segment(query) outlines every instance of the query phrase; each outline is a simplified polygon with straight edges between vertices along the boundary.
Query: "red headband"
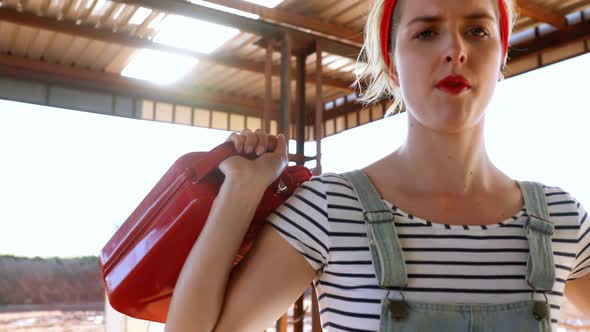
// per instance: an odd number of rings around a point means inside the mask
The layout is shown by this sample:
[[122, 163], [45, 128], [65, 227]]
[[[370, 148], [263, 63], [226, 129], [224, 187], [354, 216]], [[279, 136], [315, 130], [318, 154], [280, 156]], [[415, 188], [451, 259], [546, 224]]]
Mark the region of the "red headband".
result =
[[[390, 45], [390, 39], [392, 19], [394, 9], [397, 1], [395, 0], [385, 0], [383, 14], [381, 21], [380, 33], [381, 49], [384, 60], [389, 69], [390, 63], [389, 51]], [[500, 30], [502, 39], [503, 53], [503, 59], [507, 58], [506, 57], [508, 46], [508, 39], [509, 23], [507, 9], [503, 0], [498, 0], [498, 4], [500, 12]]]

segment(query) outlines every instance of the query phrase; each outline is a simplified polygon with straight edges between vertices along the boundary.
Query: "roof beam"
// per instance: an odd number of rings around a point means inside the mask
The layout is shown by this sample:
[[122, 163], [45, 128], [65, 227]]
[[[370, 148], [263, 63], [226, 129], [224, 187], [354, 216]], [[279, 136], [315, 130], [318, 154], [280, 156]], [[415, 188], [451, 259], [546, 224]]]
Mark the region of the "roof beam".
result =
[[586, 21], [575, 25], [570, 26], [570, 30], [566, 32], [558, 30], [534, 39], [518, 44], [510, 46], [509, 51], [509, 60], [512, 61], [545, 51], [563, 46], [570, 43], [586, 40], [586, 39], [590, 38], [590, 21]]
[[[221, 55], [217, 55], [211, 58], [215, 59], [215, 63], [231, 67], [233, 67], [258, 73], [264, 74], [265, 68], [265, 63], [261, 62], [244, 60], [239, 58]], [[351, 86], [354, 82], [331, 77], [324, 77], [323, 82], [325, 86], [337, 88], [344, 90], [350, 91], [352, 90]], [[272, 65], [272, 75], [277, 77], [281, 75], [280, 69], [280, 65]], [[305, 81], [310, 84], [315, 84], [315, 76], [307, 75]], [[296, 68], [292, 68], [293, 72]]]
[[364, 41], [363, 32], [351, 30], [343, 26], [338, 25], [326, 22], [316, 18], [301, 15], [293, 14], [281, 9], [273, 9], [246, 1], [238, 0], [205, 0], [205, 1], [230, 8], [257, 15], [263, 20], [271, 23], [275, 23], [287, 27], [291, 27], [305, 32], [310, 31], [327, 36], [331, 36], [340, 39], [356, 43], [360, 47]]
[[[164, 87], [110, 73], [100, 72], [58, 64], [44, 62], [6, 55], [0, 55], [0, 76], [66, 86], [93, 91], [170, 103], [206, 109], [212, 109], [237, 114], [262, 118], [262, 99], [223, 94], [211, 90], [177, 86]], [[271, 113], [271, 119], [278, 120], [278, 101], [273, 101]]]
[[199, 4], [194, 4], [184, 0], [114, 0], [112, 1], [150, 8], [169, 13], [207, 21], [259, 35], [276, 39], [280, 39], [285, 32], [290, 32], [295, 39], [309, 40], [310, 42], [314, 40], [321, 42], [325, 51], [332, 54], [338, 55], [356, 60], [362, 47], [355, 42], [316, 35], [308, 32], [303, 32], [296, 29], [284, 27], [277, 24], [249, 18], [217, 9], [213, 9]]
[[[0, 21], [5, 21], [13, 23], [66, 34], [117, 44], [124, 46], [138, 48], [144, 48], [191, 56], [205, 62], [263, 74], [264, 72], [264, 63], [241, 59], [237, 57], [214, 55], [210, 55], [194, 51], [162, 44], [156, 43], [146, 39], [131, 36], [121, 32], [114, 32], [110, 30], [102, 28], [95, 28], [91, 26], [80, 24], [80, 25], [64, 20], [59, 21], [51, 18], [39, 16], [27, 13], [21, 13], [13, 9], [7, 8], [0, 8]], [[326, 77], [324, 80], [324, 85], [349, 91], [351, 90], [350, 86], [353, 82], [340, 79]], [[273, 66], [273, 76], [280, 76], [280, 66]], [[306, 83], [315, 84], [315, 78], [311, 76], [306, 79]]]
[[537, 2], [532, 0], [517, 0], [517, 5], [520, 10], [520, 14], [531, 18], [537, 21], [549, 24], [561, 31], [565, 31], [568, 30], [568, 22], [565, 16], [559, 14], [554, 12], [547, 8], [541, 5]]
[[[340, 116], [344, 116], [350, 113], [359, 112], [365, 108], [382, 107], [387, 107], [391, 104], [391, 100], [384, 99], [376, 103], [369, 105], [365, 105], [357, 100], [347, 102], [341, 105], [328, 110], [325, 110], [323, 116], [324, 121], [331, 120], [336, 118]], [[314, 118], [313, 111], [308, 111], [307, 117], [307, 121], [308, 125], [313, 124]]]

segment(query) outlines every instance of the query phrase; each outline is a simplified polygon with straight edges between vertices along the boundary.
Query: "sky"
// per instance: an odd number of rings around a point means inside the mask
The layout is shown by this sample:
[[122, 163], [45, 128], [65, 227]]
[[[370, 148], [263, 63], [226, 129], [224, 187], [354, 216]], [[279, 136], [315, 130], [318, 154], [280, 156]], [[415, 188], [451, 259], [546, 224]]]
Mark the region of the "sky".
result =
[[[158, 180], [179, 156], [190, 151], [206, 151], [225, 141], [231, 132], [115, 117], [0, 100], [0, 254], [34, 257], [72, 257], [98, 254], [104, 245]], [[539, 181], [551, 186], [558, 186], [571, 193], [585, 205], [590, 206], [590, 176], [585, 173], [590, 168], [588, 126], [590, 122], [588, 91], [590, 76], [581, 74], [590, 72], [590, 55], [585, 55], [509, 79], [499, 84], [486, 116], [486, 145], [493, 162], [508, 175], [519, 180]], [[342, 172], [363, 167], [393, 151], [402, 144], [406, 133], [406, 116], [402, 114], [394, 117], [377, 121], [325, 139], [322, 143], [324, 172]], [[314, 156], [315, 144], [307, 144], [306, 155]]]

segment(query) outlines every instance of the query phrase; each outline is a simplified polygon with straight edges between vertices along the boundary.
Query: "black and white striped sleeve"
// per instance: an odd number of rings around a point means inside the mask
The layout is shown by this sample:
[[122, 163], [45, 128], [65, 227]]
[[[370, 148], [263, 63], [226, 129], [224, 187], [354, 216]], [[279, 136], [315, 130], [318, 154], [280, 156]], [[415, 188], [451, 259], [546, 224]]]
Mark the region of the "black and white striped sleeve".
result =
[[321, 176], [314, 176], [308, 181], [304, 183], [294, 192], [292, 196], [276, 209], [267, 217], [267, 221], [275, 229], [297, 250], [305, 257], [308, 262], [316, 271], [321, 269], [327, 265], [330, 245], [329, 240], [328, 208], [326, 192]]
[[582, 277], [590, 272], [590, 221], [588, 215], [588, 213], [580, 203], [577, 203], [577, 210], [579, 215], [580, 225], [580, 229], [578, 238], [576, 259], [574, 263], [573, 268], [568, 280], [574, 280]]

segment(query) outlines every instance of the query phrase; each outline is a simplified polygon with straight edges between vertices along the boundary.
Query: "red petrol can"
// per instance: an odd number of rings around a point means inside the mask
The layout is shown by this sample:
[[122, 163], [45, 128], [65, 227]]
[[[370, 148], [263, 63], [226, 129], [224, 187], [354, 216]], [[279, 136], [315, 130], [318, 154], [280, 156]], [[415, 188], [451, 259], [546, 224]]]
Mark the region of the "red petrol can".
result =
[[[103, 248], [99, 256], [99, 260], [108, 297], [112, 307], [123, 314], [136, 318], [158, 322], [165, 322], [173, 290], [184, 263], [206, 222], [214, 200], [218, 193], [225, 176], [216, 167], [228, 157], [237, 154], [232, 142], [226, 142], [207, 152], [193, 152], [180, 157], [170, 168], [136, 208]], [[303, 166], [287, 166], [279, 177], [266, 190], [239, 251], [234, 260], [234, 267], [249, 250], [269, 214], [291, 196], [295, 189], [312, 177], [311, 172]]]

